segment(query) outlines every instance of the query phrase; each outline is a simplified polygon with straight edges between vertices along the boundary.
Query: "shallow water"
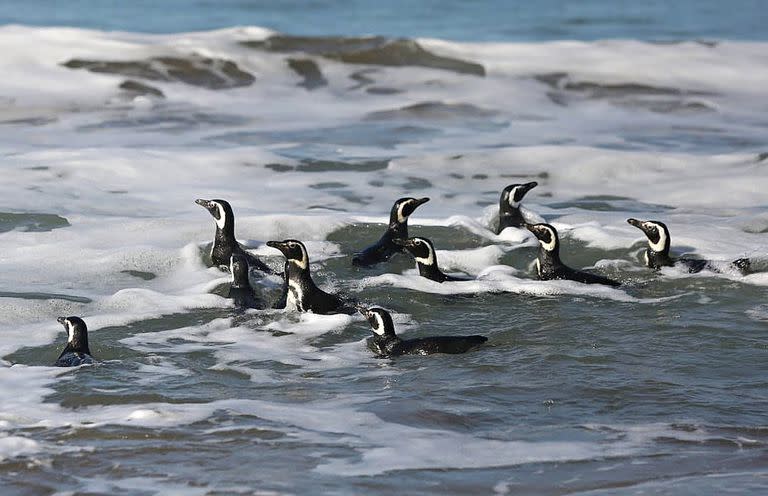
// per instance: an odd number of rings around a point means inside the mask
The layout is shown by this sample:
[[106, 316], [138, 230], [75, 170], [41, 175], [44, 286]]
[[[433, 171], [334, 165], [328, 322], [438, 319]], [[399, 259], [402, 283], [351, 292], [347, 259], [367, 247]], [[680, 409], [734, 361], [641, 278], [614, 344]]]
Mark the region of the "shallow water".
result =
[[[0, 43], [10, 55], [0, 61], [0, 145], [4, 179], [0, 186], [0, 336], [0, 486], [5, 494], [574, 494], [764, 494], [768, 486], [766, 469], [768, 365], [768, 274], [649, 272], [639, 264], [644, 235], [626, 223], [628, 217], [663, 220], [671, 230], [673, 251], [724, 261], [749, 256], [758, 270], [768, 269], [768, 158], [765, 41], [652, 43], [634, 40], [512, 42], [519, 36], [499, 30], [480, 35], [474, 24], [398, 23], [383, 17], [374, 32], [410, 40], [286, 37], [259, 27], [154, 35], [139, 31], [169, 31], [170, 19], [151, 15], [143, 26], [90, 9], [77, 23], [54, 12], [44, 18], [21, 9], [16, 22], [65, 23], [104, 30], [0, 26]], [[375, 359], [365, 345], [371, 330], [361, 316], [318, 316], [279, 311], [235, 313], [225, 298], [228, 274], [205, 266], [214, 223], [193, 201], [198, 198], [227, 198], [235, 209], [237, 237], [277, 269], [283, 259], [263, 242], [294, 237], [306, 241], [315, 279], [323, 287], [393, 311], [397, 329], [404, 336], [485, 334], [489, 344], [464, 355]], [[524, 202], [530, 219], [544, 219], [559, 228], [565, 262], [623, 281], [620, 289], [533, 280], [536, 242], [517, 228], [492, 234], [500, 190], [509, 183], [538, 181]], [[351, 267], [350, 255], [379, 237], [394, 198], [430, 196], [411, 218], [410, 232], [433, 240], [442, 269], [477, 279], [442, 285], [423, 280], [405, 255], [370, 270]], [[620, 31], [640, 40], [670, 38], [658, 21], [631, 23], [632, 12], [587, 31], [578, 21], [564, 34], [545, 35], [520, 21], [520, 39], [601, 38]], [[66, 340], [57, 315], [80, 315], [88, 322], [96, 366], [65, 370], [50, 367]], [[342, 15], [335, 30], [301, 19], [289, 34], [357, 34], [370, 28]], [[690, 40], [714, 37], [762, 39], [762, 33], [734, 37], [724, 20], [712, 35], [704, 16], [674, 36]], [[246, 24], [239, 7], [227, 4], [203, 26], [172, 20], [191, 29]], [[307, 18], [335, 11], [319, 3], [307, 6]], [[283, 2], [264, 13], [288, 23]], [[275, 291], [277, 281], [263, 281], [259, 290]], [[418, 36], [473, 40], [458, 43]]]

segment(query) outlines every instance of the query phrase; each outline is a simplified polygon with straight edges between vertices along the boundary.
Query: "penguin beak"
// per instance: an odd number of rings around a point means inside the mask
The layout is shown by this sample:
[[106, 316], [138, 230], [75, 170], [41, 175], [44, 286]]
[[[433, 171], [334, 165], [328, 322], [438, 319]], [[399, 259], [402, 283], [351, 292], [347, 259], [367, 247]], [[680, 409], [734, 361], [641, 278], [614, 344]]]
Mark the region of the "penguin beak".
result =
[[66, 317], [57, 317], [57, 322], [63, 325], [65, 325]]
[[361, 305], [355, 305], [355, 307], [359, 313], [366, 317], [366, 319], [369, 315], [369, 312], [367, 308], [365, 306]]
[[525, 223], [525, 227], [532, 233], [533, 233], [536, 238], [539, 239], [539, 235], [540, 229], [538, 224], [535, 224]]
[[197, 199], [196, 198], [195, 203], [205, 208], [210, 211], [214, 208], [215, 208], [215, 206], [211, 201], [203, 199]]
[[522, 190], [526, 193], [537, 186], [538, 186], [538, 183], [534, 181], [532, 182], [530, 182], [523, 185]]
[[285, 254], [285, 250], [286, 246], [284, 242], [276, 241], [269, 241], [265, 244], [271, 248], [275, 248]]
[[648, 234], [648, 232], [644, 225], [643, 221], [632, 218], [626, 220], [631, 225], [639, 229], [645, 233], [646, 234]]
[[416, 207], [417, 207], [429, 201], [431, 199], [427, 197], [423, 197], [425, 198], [417, 199], [416, 202]]

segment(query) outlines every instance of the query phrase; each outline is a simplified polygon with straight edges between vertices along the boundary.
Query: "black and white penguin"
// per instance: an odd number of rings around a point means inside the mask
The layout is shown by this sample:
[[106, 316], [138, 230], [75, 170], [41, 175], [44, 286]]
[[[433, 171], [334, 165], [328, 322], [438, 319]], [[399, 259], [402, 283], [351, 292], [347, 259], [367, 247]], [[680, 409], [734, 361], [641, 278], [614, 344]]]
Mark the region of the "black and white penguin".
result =
[[392, 240], [395, 244], [403, 247], [415, 258], [420, 275], [428, 279], [441, 283], [448, 281], [465, 281], [470, 279], [453, 277], [446, 274], [441, 271], [438, 266], [436, 253], [432, 243], [429, 239], [418, 237]]
[[536, 263], [538, 276], [540, 280], [566, 279], [588, 284], [602, 284], [616, 287], [621, 285], [621, 283], [602, 276], [570, 268], [562, 263], [559, 252], [560, 244], [557, 231], [552, 225], [542, 223], [538, 224], [525, 224], [526, 228], [534, 234], [539, 241], [540, 245]]
[[295, 307], [300, 312], [313, 312], [317, 314], [328, 314], [345, 313], [350, 314], [355, 312], [354, 306], [335, 295], [327, 293], [317, 287], [311, 277], [309, 266], [309, 260], [306, 248], [300, 241], [290, 239], [283, 241], [267, 241], [267, 246], [277, 249], [283, 253], [287, 260], [286, 266], [286, 273], [288, 284], [286, 307], [291, 308]]
[[229, 265], [231, 257], [233, 253], [241, 254], [247, 258], [250, 267], [269, 274], [275, 273], [271, 268], [254, 255], [245, 251], [236, 239], [234, 230], [235, 226], [234, 214], [230, 205], [227, 201], [219, 199], [208, 200], [202, 199], [196, 199], [195, 203], [207, 209], [214, 219], [216, 224], [216, 230], [213, 244], [211, 252], [211, 258], [214, 266]]
[[438, 353], [454, 354], [463, 353], [486, 342], [488, 338], [480, 335], [460, 336], [438, 336], [404, 340], [399, 338], [396, 334], [391, 316], [386, 310], [380, 308], [358, 309], [367, 319], [371, 326], [374, 336], [370, 344], [373, 351], [381, 358], [385, 358], [409, 354], [427, 355]]
[[521, 228], [525, 226], [526, 222], [520, 209], [520, 204], [527, 192], [537, 186], [538, 182], [531, 182], [523, 184], [512, 184], [503, 189], [500, 196], [499, 207], [499, 219], [496, 234], [500, 234], [505, 228], [510, 227]]
[[415, 210], [419, 206], [429, 201], [427, 197], [418, 199], [407, 197], [396, 200], [391, 210], [389, 224], [387, 230], [377, 242], [354, 255], [352, 259], [352, 264], [361, 267], [365, 267], [386, 261], [393, 255], [403, 251], [403, 247], [393, 243], [393, 239], [404, 239], [408, 238], [408, 218]]
[[54, 365], [60, 367], [72, 367], [87, 364], [93, 364], [94, 360], [89, 349], [87, 327], [84, 321], [80, 317], [73, 316], [71, 317], [58, 317], [57, 321], [63, 325], [68, 334], [68, 338], [67, 345], [59, 356]]
[[239, 309], [245, 309], [249, 308], [264, 309], [264, 303], [257, 298], [251, 285], [249, 279], [249, 268], [247, 258], [240, 253], [234, 253], [231, 257], [230, 266], [230, 270], [232, 277], [228, 298], [233, 299], [235, 307]]
[[[650, 220], [644, 221], [631, 218], [626, 221], [631, 225], [643, 231], [648, 240], [648, 247], [644, 253], [645, 263], [647, 267], [658, 270], [662, 267], [682, 266], [690, 273], [698, 273], [705, 269], [709, 269], [718, 272], [717, 268], [708, 260], [685, 258], [672, 258], [670, 254], [671, 238], [667, 226], [662, 222]], [[741, 258], [731, 262], [734, 268], [743, 274], [748, 273], [751, 263], [748, 258]]]

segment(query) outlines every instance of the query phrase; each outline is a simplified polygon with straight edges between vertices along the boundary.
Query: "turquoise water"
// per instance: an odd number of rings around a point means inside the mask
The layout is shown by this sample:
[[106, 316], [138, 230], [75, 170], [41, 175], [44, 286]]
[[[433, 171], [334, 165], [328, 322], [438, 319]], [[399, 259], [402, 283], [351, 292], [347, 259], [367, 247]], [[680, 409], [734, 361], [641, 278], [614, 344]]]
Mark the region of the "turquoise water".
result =
[[535, 41], [565, 39], [591, 40], [610, 38], [653, 40], [726, 39], [741, 40], [764, 40], [767, 36], [768, 10], [762, 0], [683, 0], [679, 1], [589, 0], [578, 1], [542, 0], [537, 2], [492, 0], [469, 1], [451, 0], [412, 1], [340, 0], [290, 0], [270, 2], [241, 0], [179, 0], [114, 2], [74, 0], [70, 2], [6, 0], [0, 4], [0, 24], [12, 23], [45, 26], [68, 26], [94, 29], [165, 33], [205, 30], [247, 25], [262, 26], [286, 33], [308, 35], [359, 35], [370, 34], [410, 37], [417, 36], [469, 41]]

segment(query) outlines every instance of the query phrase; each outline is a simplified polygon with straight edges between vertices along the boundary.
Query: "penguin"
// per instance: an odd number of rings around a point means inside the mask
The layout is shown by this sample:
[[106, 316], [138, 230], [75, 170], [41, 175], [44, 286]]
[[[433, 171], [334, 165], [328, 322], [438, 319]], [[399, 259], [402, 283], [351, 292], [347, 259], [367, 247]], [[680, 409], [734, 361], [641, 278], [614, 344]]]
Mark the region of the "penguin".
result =
[[450, 276], [442, 272], [438, 266], [436, 253], [432, 243], [429, 239], [418, 237], [404, 239], [397, 239], [393, 240], [394, 244], [404, 247], [415, 259], [420, 275], [428, 279], [441, 283], [448, 281], [465, 281], [469, 279]]
[[536, 263], [538, 276], [540, 280], [566, 279], [588, 284], [602, 284], [614, 287], [619, 287], [621, 283], [602, 276], [570, 268], [562, 263], [559, 252], [560, 244], [557, 231], [551, 224], [530, 224], [526, 223], [525, 227], [534, 234], [539, 241], [540, 245]]
[[94, 360], [89, 349], [87, 327], [84, 321], [80, 317], [73, 316], [71, 317], [58, 317], [57, 321], [63, 325], [68, 334], [68, 341], [66, 346], [59, 356], [54, 365], [60, 367], [73, 367], [85, 364], [93, 364]]
[[237, 253], [233, 253], [231, 257], [230, 266], [230, 270], [232, 277], [228, 298], [233, 299], [235, 307], [243, 310], [248, 308], [263, 309], [265, 305], [255, 295], [249, 280], [249, 268], [247, 258], [241, 254]]
[[463, 353], [486, 342], [488, 338], [480, 335], [458, 336], [437, 336], [405, 340], [401, 339], [396, 335], [391, 315], [385, 310], [381, 308], [372, 308], [368, 309], [360, 307], [359, 311], [367, 318], [371, 326], [374, 336], [370, 344], [372, 349], [379, 358], [388, 358], [401, 355], [426, 355], [438, 353], [453, 354]]
[[502, 190], [499, 203], [499, 219], [496, 234], [500, 234], [505, 228], [510, 227], [521, 228], [525, 226], [526, 222], [520, 208], [520, 204], [526, 193], [538, 185], [536, 181], [523, 184], [513, 184], [508, 186]]
[[286, 306], [289, 308], [294, 307], [301, 312], [313, 312], [317, 314], [331, 314], [344, 313], [351, 314], [355, 312], [355, 308], [336, 295], [326, 293], [317, 287], [311, 277], [309, 266], [309, 260], [306, 248], [300, 241], [290, 239], [283, 241], [267, 241], [267, 246], [277, 249], [283, 253], [287, 260], [286, 267], [286, 275], [288, 286]]
[[249, 266], [260, 271], [270, 274], [275, 273], [272, 269], [254, 255], [245, 251], [235, 238], [234, 229], [235, 221], [233, 212], [231, 206], [227, 201], [219, 199], [208, 200], [202, 199], [196, 199], [195, 203], [207, 209], [214, 219], [216, 224], [216, 231], [211, 253], [211, 257], [213, 265], [218, 266], [223, 265], [228, 266], [233, 253], [241, 254], [247, 258]]
[[[644, 253], [645, 263], [647, 267], [658, 270], [662, 267], [683, 266], [688, 273], [698, 273], [705, 269], [719, 272], [715, 266], [709, 261], [700, 259], [682, 258], [675, 259], [670, 256], [671, 237], [667, 226], [662, 222], [652, 220], [644, 221], [631, 218], [626, 221], [631, 225], [643, 231], [648, 240], [648, 247]], [[743, 274], [748, 273], [752, 262], [747, 258], [741, 258], [730, 262], [733, 267]]]
[[397, 200], [394, 204], [391, 210], [389, 224], [387, 230], [376, 243], [353, 255], [352, 264], [359, 267], [368, 267], [387, 260], [393, 255], [403, 251], [403, 247], [393, 243], [393, 239], [404, 239], [408, 238], [408, 227], [407, 222], [409, 217], [415, 210], [419, 206], [429, 201], [427, 197], [418, 199], [414, 198], [406, 197]]

